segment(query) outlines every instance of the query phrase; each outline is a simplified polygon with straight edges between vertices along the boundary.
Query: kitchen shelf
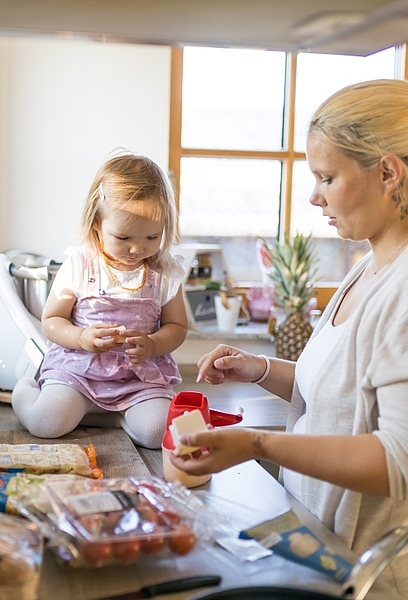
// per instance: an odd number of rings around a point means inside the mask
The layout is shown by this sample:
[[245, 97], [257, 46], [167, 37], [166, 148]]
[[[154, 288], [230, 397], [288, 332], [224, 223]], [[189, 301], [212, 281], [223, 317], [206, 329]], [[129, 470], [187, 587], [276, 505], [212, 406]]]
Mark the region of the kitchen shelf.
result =
[[[207, 320], [209, 316], [215, 319], [215, 309], [213, 305], [213, 301], [214, 291], [206, 291], [205, 283], [200, 283], [200, 279], [196, 284], [187, 283], [193, 262], [199, 254], [209, 254], [211, 258], [211, 280], [222, 282], [225, 280], [227, 272], [227, 266], [221, 246], [217, 244], [190, 243], [188, 244], [179, 244], [173, 248], [173, 254], [184, 256], [184, 264], [186, 271], [183, 287], [190, 329], [196, 329], [203, 319]], [[192, 300], [194, 308], [190, 301], [189, 292], [201, 292], [203, 293], [203, 297], [196, 305]], [[206, 313], [207, 317], [203, 317]]]
[[[190, 243], [188, 244], [181, 244], [174, 246], [172, 253], [182, 255], [184, 258], [184, 265], [186, 269], [184, 284], [190, 286], [188, 289], [200, 289], [200, 288], [187, 283], [192, 265], [198, 254], [210, 254], [212, 267], [211, 280], [223, 282], [227, 271], [227, 266], [221, 245], [215, 244]], [[198, 283], [197, 286], [202, 285]]]

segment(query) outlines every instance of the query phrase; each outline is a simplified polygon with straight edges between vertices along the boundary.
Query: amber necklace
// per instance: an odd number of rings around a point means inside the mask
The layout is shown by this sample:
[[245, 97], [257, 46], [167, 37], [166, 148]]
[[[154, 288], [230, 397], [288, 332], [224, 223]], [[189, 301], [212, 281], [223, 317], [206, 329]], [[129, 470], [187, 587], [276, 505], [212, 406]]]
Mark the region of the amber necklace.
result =
[[386, 266], [397, 253], [407, 244], [408, 244], [408, 238], [404, 243], [399, 246], [391, 255], [386, 262], [381, 265], [380, 267], [375, 270], [374, 271], [373, 265], [373, 261], [374, 257], [372, 258], [371, 263], [371, 269], [373, 274], [375, 275]]
[[115, 287], [119, 287], [122, 289], [133, 293], [138, 291], [143, 288], [146, 282], [147, 276], [147, 261], [145, 260], [143, 264], [143, 271], [142, 284], [135, 288], [126, 287], [121, 285], [104, 256], [104, 261], [109, 275]]

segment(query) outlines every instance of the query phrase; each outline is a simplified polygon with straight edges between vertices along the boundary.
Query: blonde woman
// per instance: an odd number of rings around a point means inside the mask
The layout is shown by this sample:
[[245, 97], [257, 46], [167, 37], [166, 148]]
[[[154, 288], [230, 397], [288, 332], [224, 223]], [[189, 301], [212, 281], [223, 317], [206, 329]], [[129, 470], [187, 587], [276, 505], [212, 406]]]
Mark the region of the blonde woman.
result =
[[12, 395], [12, 406], [21, 423], [35, 436], [53, 438], [66, 434], [81, 422], [95, 424], [102, 413], [111, 415], [110, 421], [102, 419], [102, 423], [122, 426], [137, 444], [153, 448], [161, 446], [170, 399], [174, 396], [173, 386], [181, 382], [179, 371], [170, 353], [183, 343], [187, 330], [187, 320], [181, 286], [185, 267], [169, 252], [176, 239], [176, 209], [171, 185], [159, 166], [146, 157], [125, 154], [109, 159], [99, 170], [92, 184], [85, 205], [82, 218], [83, 245], [67, 249], [68, 257], [58, 272], [43, 312], [42, 323], [45, 334], [53, 343], [44, 360], [38, 383], [32, 379], [24, 378], [17, 383]]
[[[368, 240], [372, 249], [348, 274], [322, 316], [310, 340], [296, 364], [275, 358], [257, 357], [228, 346], [219, 346], [199, 361], [198, 381], [206, 380], [219, 385], [227, 379], [255, 383], [291, 402], [287, 431], [284, 435], [246, 429], [216, 430], [181, 438], [184, 444], [207, 448], [200, 456], [172, 457], [174, 465], [192, 475], [215, 472], [252, 458], [266, 459], [281, 466], [281, 480], [286, 488], [352, 549], [361, 553], [391, 527], [408, 523], [408, 135], [408, 81], [378, 80], [350, 86], [334, 94], [317, 109], [310, 124], [307, 142], [307, 160], [317, 182], [309, 201], [320, 209], [342, 238], [358, 241]], [[408, 556], [407, 552], [396, 558], [386, 572], [389, 582], [404, 598], [408, 598]]]

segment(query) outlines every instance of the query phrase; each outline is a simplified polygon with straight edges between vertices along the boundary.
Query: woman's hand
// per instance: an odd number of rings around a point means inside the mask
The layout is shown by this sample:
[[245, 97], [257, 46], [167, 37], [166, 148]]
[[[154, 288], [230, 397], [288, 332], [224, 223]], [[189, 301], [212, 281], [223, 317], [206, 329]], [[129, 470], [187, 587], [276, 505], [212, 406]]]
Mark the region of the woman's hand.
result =
[[389, 495], [389, 484], [385, 449], [376, 435], [372, 434], [349, 435], [345, 436], [296, 434], [244, 428], [219, 428], [204, 433], [186, 434], [180, 437], [181, 443], [187, 446], [198, 447], [202, 449], [192, 454], [177, 456], [170, 453], [170, 461], [174, 466], [190, 475], [201, 475], [218, 472], [251, 459], [263, 459], [306, 476], [325, 481], [337, 486], [363, 493], [385, 496]]
[[125, 351], [129, 359], [132, 364], [139, 364], [143, 362], [154, 355], [154, 344], [150, 336], [140, 332], [137, 330], [128, 330], [126, 333], [126, 344], [133, 346]]
[[196, 446], [204, 449], [191, 454], [178, 456], [170, 453], [170, 461], [174, 466], [190, 475], [201, 475], [218, 472], [251, 459], [261, 457], [260, 433], [256, 430], [240, 428], [226, 429], [212, 429], [204, 433], [188, 434], [181, 436], [180, 442], [187, 446]]
[[214, 385], [222, 384], [226, 380], [232, 380], [240, 382], [251, 382], [255, 381], [261, 377], [265, 371], [265, 358], [256, 356], [231, 346], [223, 345], [218, 345], [213, 351], [201, 357], [197, 364], [199, 370], [197, 378], [197, 382], [201, 382], [204, 380]]

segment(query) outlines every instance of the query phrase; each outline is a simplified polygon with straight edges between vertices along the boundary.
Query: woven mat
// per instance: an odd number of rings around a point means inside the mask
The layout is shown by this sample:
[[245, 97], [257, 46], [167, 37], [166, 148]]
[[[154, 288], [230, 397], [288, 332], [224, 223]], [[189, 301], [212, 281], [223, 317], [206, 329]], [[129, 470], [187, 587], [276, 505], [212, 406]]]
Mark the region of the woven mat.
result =
[[96, 452], [98, 465], [102, 470], [105, 478], [112, 477], [126, 477], [131, 476], [142, 477], [150, 474], [148, 469], [131, 440], [124, 430], [117, 429], [78, 427], [71, 433], [57, 439], [46, 439], [34, 437], [26, 431], [20, 430], [0, 430], [0, 443], [11, 444], [47, 444], [72, 443], [87, 446], [92, 442]]

